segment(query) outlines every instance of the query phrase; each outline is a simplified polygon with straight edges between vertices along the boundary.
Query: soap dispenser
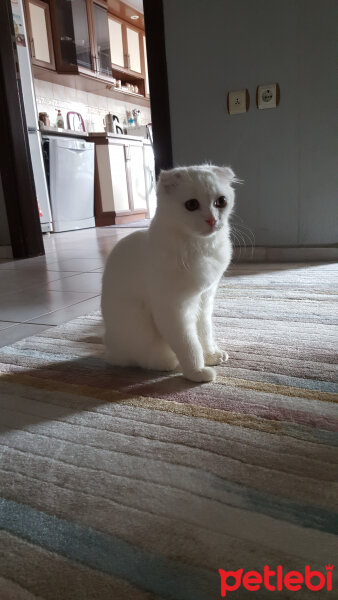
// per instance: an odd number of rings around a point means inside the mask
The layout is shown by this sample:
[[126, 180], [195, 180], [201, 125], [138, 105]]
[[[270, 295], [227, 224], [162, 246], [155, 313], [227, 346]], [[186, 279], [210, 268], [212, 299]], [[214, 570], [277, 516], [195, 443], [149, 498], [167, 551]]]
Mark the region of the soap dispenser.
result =
[[57, 115], [56, 124], [58, 128], [60, 128], [64, 129], [64, 120], [62, 116], [61, 110], [59, 109], [57, 109]]

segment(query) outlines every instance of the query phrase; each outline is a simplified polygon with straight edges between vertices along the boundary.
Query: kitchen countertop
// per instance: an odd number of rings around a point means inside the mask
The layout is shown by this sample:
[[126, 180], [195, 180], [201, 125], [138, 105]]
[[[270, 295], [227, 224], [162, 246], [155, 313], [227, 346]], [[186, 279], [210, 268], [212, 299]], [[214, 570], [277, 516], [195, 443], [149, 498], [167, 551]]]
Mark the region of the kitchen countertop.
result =
[[140, 141], [143, 141], [145, 138], [139, 136], [135, 136], [122, 134], [117, 134], [110, 132], [90, 132], [88, 137], [104, 137], [122, 139], [128, 139]]
[[81, 138], [88, 137], [88, 132], [69, 130], [71, 129], [54, 128], [56, 127], [46, 126], [44, 127], [40, 126], [40, 130], [41, 134], [45, 134], [52, 135], [67, 137], [67, 136], [72, 137], [79, 137]]
[[99, 131], [101, 132], [87, 132], [75, 131], [67, 129], [57, 128], [49, 126], [43, 127], [43, 129], [41, 125], [40, 130], [41, 134], [55, 135], [58, 136], [69, 137], [90, 138], [94, 137], [105, 138], [103, 137], [122, 139], [128, 139], [140, 141], [147, 141], [147, 139], [140, 136], [135, 136], [128, 134], [115, 134], [111, 132]]

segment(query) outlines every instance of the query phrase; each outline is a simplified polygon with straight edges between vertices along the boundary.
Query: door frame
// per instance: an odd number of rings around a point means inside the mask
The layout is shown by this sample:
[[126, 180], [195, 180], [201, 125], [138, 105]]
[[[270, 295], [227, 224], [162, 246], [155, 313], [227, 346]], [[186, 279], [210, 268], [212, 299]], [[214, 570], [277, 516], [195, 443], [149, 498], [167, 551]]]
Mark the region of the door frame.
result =
[[164, 23], [163, 4], [162, 0], [144, 0], [144, 15], [148, 68], [150, 95], [151, 115], [153, 130], [153, 139], [155, 159], [155, 168], [156, 176], [158, 176], [161, 169], [169, 169], [173, 167], [171, 128], [169, 98], [168, 77], [166, 56]]
[[26, 258], [45, 254], [44, 249], [33, 174], [20, 78], [16, 48], [11, 4], [10, 0], [0, 0], [0, 19], [1, 25], [0, 50], [0, 169], [13, 256], [15, 258]]

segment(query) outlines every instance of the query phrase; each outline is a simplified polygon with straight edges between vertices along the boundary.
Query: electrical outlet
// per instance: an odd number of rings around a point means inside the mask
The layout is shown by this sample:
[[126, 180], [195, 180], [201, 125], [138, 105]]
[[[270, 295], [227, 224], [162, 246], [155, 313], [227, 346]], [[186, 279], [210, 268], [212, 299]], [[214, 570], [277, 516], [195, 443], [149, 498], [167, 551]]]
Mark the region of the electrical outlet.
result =
[[258, 86], [256, 96], [257, 103], [257, 107], [260, 109], [276, 108], [277, 105], [278, 107], [280, 94], [279, 91], [279, 86], [276, 82], [272, 84], [269, 84]]
[[247, 89], [243, 89], [245, 90], [232, 91], [228, 93], [227, 98], [227, 107], [229, 114], [233, 115], [234, 114], [238, 114], [247, 112], [249, 105], [249, 94]]

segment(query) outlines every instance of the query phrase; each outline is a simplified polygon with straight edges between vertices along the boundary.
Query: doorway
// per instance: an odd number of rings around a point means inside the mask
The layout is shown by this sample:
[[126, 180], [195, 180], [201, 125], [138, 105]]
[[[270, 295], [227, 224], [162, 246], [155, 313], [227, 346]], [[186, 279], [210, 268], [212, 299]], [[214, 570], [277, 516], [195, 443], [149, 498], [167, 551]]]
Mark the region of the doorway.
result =
[[[2, 139], [10, 138], [13, 157], [10, 161], [3, 151], [1, 157], [1, 174], [3, 179], [6, 208], [14, 258], [22, 258], [36, 256], [44, 253], [43, 242], [36, 199], [37, 195], [32, 168], [27, 131], [27, 126], [22, 108], [23, 104], [20, 77], [17, 85], [13, 85], [16, 80], [17, 61], [10, 44], [10, 37], [13, 32], [13, 25], [11, 0], [5, 0], [1, 7], [4, 18], [2, 20], [6, 34], [1, 41], [1, 65], [6, 64], [6, 79], [2, 68], [2, 85], [4, 90], [2, 102], [6, 104], [1, 112], [1, 127]], [[148, 64], [151, 112], [151, 119], [153, 127], [153, 143], [155, 158], [155, 170], [157, 176], [161, 169], [170, 168], [172, 164], [170, 119], [164, 35], [162, 2], [157, 0], [144, 0], [144, 17]], [[8, 71], [11, 71], [12, 77], [8, 78]], [[18, 165], [17, 169], [13, 169], [12, 165]], [[17, 177], [20, 170], [21, 177]]]

